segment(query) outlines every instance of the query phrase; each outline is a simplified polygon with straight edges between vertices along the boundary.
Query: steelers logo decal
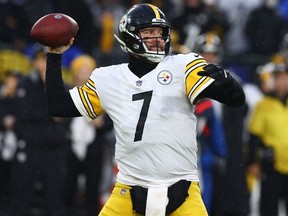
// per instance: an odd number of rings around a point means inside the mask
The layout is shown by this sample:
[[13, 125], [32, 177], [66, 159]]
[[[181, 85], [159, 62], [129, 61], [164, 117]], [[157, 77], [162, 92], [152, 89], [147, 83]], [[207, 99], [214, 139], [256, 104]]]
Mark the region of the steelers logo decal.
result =
[[126, 30], [127, 20], [127, 15], [125, 15], [121, 18], [120, 22], [119, 29], [120, 32], [122, 32]]
[[166, 85], [170, 83], [171, 83], [173, 77], [172, 76], [171, 72], [167, 71], [161, 71], [158, 75], [157, 79], [159, 83], [164, 84], [162, 85]]

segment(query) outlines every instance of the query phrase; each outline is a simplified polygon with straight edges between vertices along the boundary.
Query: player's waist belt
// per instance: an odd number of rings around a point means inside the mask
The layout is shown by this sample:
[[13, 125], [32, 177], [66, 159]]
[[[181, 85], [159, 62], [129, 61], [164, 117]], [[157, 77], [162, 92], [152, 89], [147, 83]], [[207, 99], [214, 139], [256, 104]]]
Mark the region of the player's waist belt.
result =
[[[188, 195], [188, 190], [190, 186], [191, 182], [189, 181], [184, 180], [180, 180], [174, 184], [169, 187], [168, 188], [166, 196], [164, 197], [165, 198], [164, 209], [166, 205], [166, 214], [169, 214], [176, 210], [185, 200]], [[148, 190], [149, 189], [138, 186], [132, 186], [132, 189], [130, 189], [131, 197], [133, 205], [133, 209], [138, 213], [144, 215], [146, 215], [147, 211], [146, 206], [147, 203], [149, 206], [149, 200], [147, 200], [147, 195], [149, 195]], [[163, 195], [163, 190], [162, 192], [156, 191], [156, 193], [162, 193]], [[157, 200], [154, 204], [155, 205], [157, 204]], [[165, 189], [164, 192], [165, 194]], [[167, 199], [168, 196], [168, 201]], [[159, 204], [159, 199], [158, 202]], [[157, 198], [157, 194], [156, 195]]]

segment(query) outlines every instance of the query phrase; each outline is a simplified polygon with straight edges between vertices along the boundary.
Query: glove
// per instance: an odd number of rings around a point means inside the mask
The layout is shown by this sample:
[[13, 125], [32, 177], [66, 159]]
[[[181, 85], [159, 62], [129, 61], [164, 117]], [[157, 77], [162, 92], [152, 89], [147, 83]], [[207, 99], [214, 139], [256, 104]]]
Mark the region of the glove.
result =
[[218, 85], [222, 85], [228, 83], [232, 78], [229, 72], [225, 70], [219, 65], [211, 64], [209, 64], [203, 67], [204, 71], [201, 71], [197, 73], [197, 75], [202, 76], [207, 76], [212, 78], [216, 80], [216, 82]]

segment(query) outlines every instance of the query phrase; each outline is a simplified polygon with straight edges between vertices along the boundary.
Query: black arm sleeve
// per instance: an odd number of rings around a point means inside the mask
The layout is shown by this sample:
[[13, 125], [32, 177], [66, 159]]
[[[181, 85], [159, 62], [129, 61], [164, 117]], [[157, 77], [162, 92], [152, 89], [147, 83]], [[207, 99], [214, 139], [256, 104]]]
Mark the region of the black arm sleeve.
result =
[[259, 150], [260, 146], [263, 146], [262, 141], [260, 137], [252, 134], [249, 134], [249, 145], [247, 151], [248, 149], [246, 165], [248, 166], [253, 163], [258, 162], [259, 162], [259, 158], [257, 158], [257, 153]]
[[74, 104], [69, 92], [65, 87], [62, 76], [62, 71], [61, 67], [62, 55], [58, 54], [47, 53], [47, 64], [46, 75], [45, 86], [48, 109], [49, 114], [53, 116], [66, 117], [77, 117], [81, 115]]
[[222, 85], [218, 85], [216, 80], [205, 89], [201, 92], [197, 98], [200, 99], [206, 98], [210, 98], [232, 107], [237, 107], [243, 105], [245, 102], [245, 96], [244, 92], [242, 88], [236, 80], [232, 77], [230, 81], [227, 83]]

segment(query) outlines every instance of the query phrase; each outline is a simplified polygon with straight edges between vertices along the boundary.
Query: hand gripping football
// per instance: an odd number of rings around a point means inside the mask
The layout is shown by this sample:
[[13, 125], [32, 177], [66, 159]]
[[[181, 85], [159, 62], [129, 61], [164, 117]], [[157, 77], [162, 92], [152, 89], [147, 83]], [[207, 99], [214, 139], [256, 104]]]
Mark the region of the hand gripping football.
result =
[[67, 15], [60, 13], [52, 13], [46, 15], [42, 17], [35, 23], [31, 29], [30, 34], [32, 38], [41, 44], [50, 47], [57, 47], [64, 46], [68, 44], [71, 38], [75, 37], [78, 31], [79, 27], [77, 23], [74, 19]]

